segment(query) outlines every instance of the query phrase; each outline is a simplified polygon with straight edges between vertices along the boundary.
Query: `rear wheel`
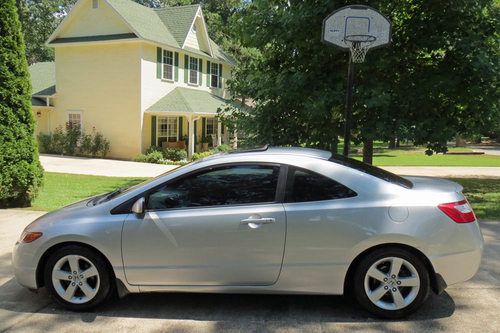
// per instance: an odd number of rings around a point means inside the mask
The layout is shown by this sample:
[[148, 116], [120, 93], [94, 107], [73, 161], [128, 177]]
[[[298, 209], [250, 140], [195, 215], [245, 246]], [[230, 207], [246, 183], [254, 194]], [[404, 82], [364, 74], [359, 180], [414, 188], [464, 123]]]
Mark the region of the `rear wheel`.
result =
[[112, 285], [110, 275], [105, 262], [97, 253], [87, 248], [79, 246], [66, 246], [53, 253], [48, 259], [44, 276], [46, 285], [51, 295], [56, 302], [69, 309], [74, 310], [86, 310], [94, 307], [98, 305], [108, 298], [112, 291]]
[[424, 303], [428, 296], [429, 290], [429, 273], [422, 260], [409, 251], [398, 248], [383, 248], [375, 251], [363, 258], [356, 268], [354, 276], [354, 295], [358, 303], [368, 311], [380, 317], [389, 318], [401, 318], [414, 312]]

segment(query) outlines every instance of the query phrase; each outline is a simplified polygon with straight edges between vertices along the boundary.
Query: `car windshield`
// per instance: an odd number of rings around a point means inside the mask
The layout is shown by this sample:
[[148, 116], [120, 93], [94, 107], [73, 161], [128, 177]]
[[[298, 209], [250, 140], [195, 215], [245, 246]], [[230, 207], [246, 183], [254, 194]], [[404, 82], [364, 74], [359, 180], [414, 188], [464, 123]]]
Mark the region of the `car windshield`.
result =
[[335, 154], [329, 159], [332, 162], [346, 166], [351, 168], [365, 173], [394, 184], [407, 188], [411, 189], [413, 187], [413, 183], [407, 179], [394, 174], [390, 172], [385, 170], [362, 162], [354, 159], [345, 157], [341, 155]]
[[191, 165], [198, 161], [195, 161], [180, 167], [178, 167], [164, 173], [140, 183], [129, 187], [125, 187], [109, 192], [99, 195], [91, 199], [87, 204], [89, 206], [94, 206], [108, 201], [115, 198], [123, 195], [138, 188], [150, 183], [175, 171], [177, 171]]

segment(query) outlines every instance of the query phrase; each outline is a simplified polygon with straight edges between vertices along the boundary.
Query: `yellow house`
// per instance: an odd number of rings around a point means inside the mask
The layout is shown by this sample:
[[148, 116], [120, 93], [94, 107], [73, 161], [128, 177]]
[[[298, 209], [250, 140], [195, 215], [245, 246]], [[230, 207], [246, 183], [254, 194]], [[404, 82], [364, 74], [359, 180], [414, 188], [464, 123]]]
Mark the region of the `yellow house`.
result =
[[202, 10], [199, 5], [160, 8], [156, 9], [146, 7], [129, 0], [79, 0], [46, 43], [55, 49], [55, 63], [36, 63], [30, 67], [33, 89], [33, 109], [37, 123], [36, 133], [47, 133], [69, 122], [80, 125], [84, 132], [100, 131], [111, 143], [110, 157], [131, 159], [153, 145], [168, 147], [183, 147], [186, 141], [189, 156], [201, 149], [200, 142], [210, 141], [214, 146], [229, 142], [229, 133], [216, 118], [218, 108], [223, 107], [228, 103], [229, 95], [225, 87], [235, 61], [209, 38]]

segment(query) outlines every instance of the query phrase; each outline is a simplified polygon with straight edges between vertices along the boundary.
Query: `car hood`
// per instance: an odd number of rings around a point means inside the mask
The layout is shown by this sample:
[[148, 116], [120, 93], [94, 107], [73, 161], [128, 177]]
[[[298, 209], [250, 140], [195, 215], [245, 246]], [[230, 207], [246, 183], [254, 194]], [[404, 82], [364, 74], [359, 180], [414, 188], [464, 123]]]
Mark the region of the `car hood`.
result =
[[421, 191], [427, 191], [432, 190], [430, 191], [445, 192], [460, 192], [464, 189], [461, 185], [455, 182], [443, 179], [429, 177], [415, 176], [411, 176], [409, 177], [404, 177], [412, 182], [413, 186], [412, 190]]

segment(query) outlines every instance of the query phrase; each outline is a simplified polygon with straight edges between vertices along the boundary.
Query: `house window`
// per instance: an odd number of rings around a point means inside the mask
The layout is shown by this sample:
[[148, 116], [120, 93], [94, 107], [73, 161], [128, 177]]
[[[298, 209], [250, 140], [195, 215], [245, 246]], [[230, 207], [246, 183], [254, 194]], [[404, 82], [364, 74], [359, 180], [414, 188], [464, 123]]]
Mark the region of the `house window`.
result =
[[198, 58], [190, 57], [189, 60], [189, 83], [192, 84], [198, 84]]
[[178, 139], [178, 117], [158, 117], [157, 126], [157, 134], [158, 146], [161, 146], [162, 142], [176, 142]]
[[173, 80], [173, 51], [163, 50], [163, 79], [169, 80]]
[[99, 4], [98, 1], [99, 0], [93, 0], [92, 3], [92, 7], [93, 9], [97, 9]]
[[82, 112], [80, 111], [71, 111], [69, 112], [68, 113], [68, 122], [67, 120], [68, 126], [74, 127], [77, 126], [81, 129], [83, 128], [82, 116]]
[[220, 76], [219, 69], [219, 64], [213, 63], [211, 63], [211, 67], [210, 71], [211, 75], [211, 87], [218, 87], [219, 85]]
[[205, 125], [205, 133], [207, 136], [215, 134], [215, 127], [216, 125], [215, 118], [206, 118]]

